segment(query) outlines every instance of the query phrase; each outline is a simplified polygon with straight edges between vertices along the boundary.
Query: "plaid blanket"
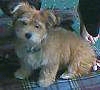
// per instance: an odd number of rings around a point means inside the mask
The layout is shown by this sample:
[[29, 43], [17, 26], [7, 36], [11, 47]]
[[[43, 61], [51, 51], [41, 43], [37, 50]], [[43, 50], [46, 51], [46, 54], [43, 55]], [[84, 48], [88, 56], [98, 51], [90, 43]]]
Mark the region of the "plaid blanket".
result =
[[79, 78], [75, 79], [62, 80], [58, 80], [53, 84], [48, 87], [45, 88], [32, 85], [35, 83], [29, 81], [28, 79], [26, 80], [18, 81], [20, 80], [12, 80], [8, 79], [4, 80], [0, 80], [0, 90], [99, 90], [100, 88], [100, 74], [94, 74], [88, 77]]
[[36, 86], [33, 86], [34, 83], [29, 81], [30, 80], [24, 80], [22, 81], [23, 85], [23, 89], [26, 90], [99, 90], [100, 88], [100, 74], [93, 74], [93, 76], [86, 77], [74, 79], [64, 80], [58, 80], [53, 84], [50, 86], [45, 88]]
[[23, 89], [21, 85], [20, 81], [13, 79], [14, 80], [9, 79], [3, 80], [5, 79], [1, 80], [0, 81], [0, 90], [23, 90]]

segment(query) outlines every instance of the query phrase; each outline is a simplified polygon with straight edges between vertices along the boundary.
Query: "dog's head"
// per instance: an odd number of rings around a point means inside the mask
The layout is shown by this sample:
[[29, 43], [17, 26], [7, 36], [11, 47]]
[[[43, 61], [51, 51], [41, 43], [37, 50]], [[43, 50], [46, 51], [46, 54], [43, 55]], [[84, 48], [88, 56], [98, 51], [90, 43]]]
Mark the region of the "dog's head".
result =
[[20, 3], [19, 5], [15, 7], [15, 8], [12, 12], [15, 19], [14, 24], [16, 35], [17, 37], [23, 40], [33, 41], [31, 42], [35, 43], [39, 43], [47, 36], [48, 28], [51, 27], [57, 23], [55, 15], [50, 11], [48, 10], [43, 10], [37, 11], [34, 7], [30, 7], [27, 3]]

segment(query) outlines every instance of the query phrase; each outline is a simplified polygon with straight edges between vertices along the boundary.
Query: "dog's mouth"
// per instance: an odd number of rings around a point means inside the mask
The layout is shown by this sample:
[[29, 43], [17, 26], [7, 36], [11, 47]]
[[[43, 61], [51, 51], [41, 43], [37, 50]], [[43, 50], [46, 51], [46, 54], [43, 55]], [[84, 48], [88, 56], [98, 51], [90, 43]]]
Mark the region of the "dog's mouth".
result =
[[27, 48], [27, 52], [30, 53], [35, 53], [40, 51], [41, 50], [41, 46], [40, 48], [38, 45], [34, 47]]

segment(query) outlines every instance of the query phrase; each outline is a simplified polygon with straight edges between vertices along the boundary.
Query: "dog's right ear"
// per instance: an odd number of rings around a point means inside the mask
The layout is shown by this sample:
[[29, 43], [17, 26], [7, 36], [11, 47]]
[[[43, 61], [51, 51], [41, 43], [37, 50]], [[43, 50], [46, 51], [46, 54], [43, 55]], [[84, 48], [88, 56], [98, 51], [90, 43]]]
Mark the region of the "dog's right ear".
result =
[[14, 7], [14, 8], [11, 12], [14, 17], [17, 17], [25, 13], [26, 12], [30, 12], [31, 11], [32, 13], [35, 9], [36, 11], [35, 7], [31, 7], [28, 3], [24, 2], [19, 3], [17, 6]]

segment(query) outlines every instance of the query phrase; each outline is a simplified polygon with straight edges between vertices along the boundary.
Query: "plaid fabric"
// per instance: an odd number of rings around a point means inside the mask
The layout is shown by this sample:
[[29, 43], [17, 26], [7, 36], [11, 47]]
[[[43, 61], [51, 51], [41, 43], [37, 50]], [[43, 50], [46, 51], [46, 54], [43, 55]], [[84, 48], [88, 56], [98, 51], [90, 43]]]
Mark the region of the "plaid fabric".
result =
[[54, 84], [50, 86], [45, 88], [36, 86], [33, 86], [33, 82], [31, 82], [28, 80], [26, 80], [22, 81], [23, 85], [23, 89], [26, 90], [99, 90], [100, 88], [100, 74], [94, 74], [94, 75], [87, 77], [79, 78], [75, 79], [71, 80], [73, 79], [65, 80], [59, 80], [54, 83]]
[[12, 19], [8, 17], [3, 17], [1, 18], [0, 19], [0, 39], [3, 38], [12, 36], [12, 31], [14, 30], [11, 29], [12, 23]]
[[1, 80], [0, 81], [0, 90], [23, 90], [22, 86], [21, 85], [20, 81], [8, 79], [4, 80], [5, 79]]
[[97, 60], [98, 58], [100, 61], [100, 38], [93, 47], [94, 50], [97, 56]]

